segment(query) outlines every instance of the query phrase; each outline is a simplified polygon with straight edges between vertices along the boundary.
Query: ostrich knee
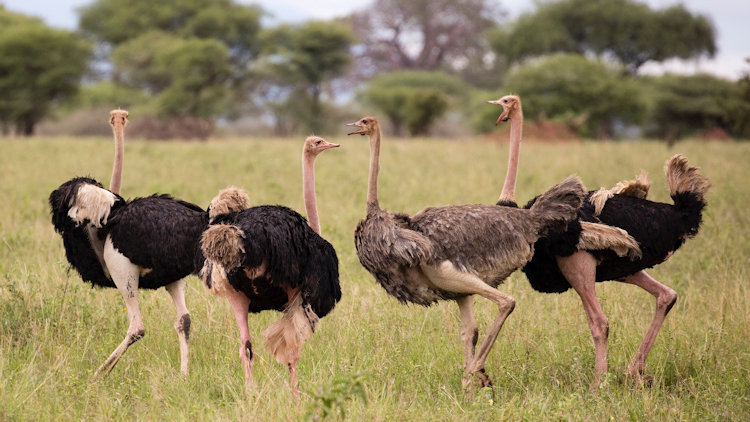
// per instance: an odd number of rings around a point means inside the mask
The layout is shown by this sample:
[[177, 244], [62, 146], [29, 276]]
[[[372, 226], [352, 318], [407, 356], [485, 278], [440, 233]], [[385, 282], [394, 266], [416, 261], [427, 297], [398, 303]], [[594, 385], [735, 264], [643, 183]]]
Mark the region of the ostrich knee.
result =
[[664, 309], [664, 315], [668, 314], [676, 302], [678, 297], [677, 293], [671, 288], [667, 288], [665, 292], [657, 297], [657, 309]]

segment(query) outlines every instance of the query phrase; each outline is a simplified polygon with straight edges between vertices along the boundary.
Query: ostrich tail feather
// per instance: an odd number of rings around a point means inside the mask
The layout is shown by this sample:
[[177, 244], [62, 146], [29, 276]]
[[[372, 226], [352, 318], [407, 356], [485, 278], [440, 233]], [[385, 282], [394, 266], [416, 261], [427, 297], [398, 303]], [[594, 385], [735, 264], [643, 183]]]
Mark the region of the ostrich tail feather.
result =
[[639, 175], [633, 180], [629, 180], [618, 182], [613, 188], [609, 189], [601, 188], [595, 192], [590, 196], [589, 201], [594, 207], [594, 215], [599, 216], [608, 199], [617, 194], [646, 199], [649, 191], [651, 183], [646, 172], [642, 170]]
[[244, 258], [245, 251], [243, 241], [245, 237], [244, 232], [238, 227], [227, 224], [217, 224], [209, 227], [203, 234], [201, 238], [201, 248], [205, 257], [210, 260], [222, 266], [226, 271], [230, 271], [241, 266]]
[[245, 190], [231, 186], [220, 191], [212, 200], [209, 207], [209, 219], [214, 220], [217, 216], [234, 212], [237, 212], [249, 208], [250, 204], [249, 198]]
[[[710, 181], [704, 176], [700, 174], [698, 167], [690, 166], [686, 157], [680, 154], [676, 154], [668, 160], [665, 166], [665, 174], [670, 194], [673, 199], [681, 194], [685, 193], [689, 194], [701, 203], [705, 204], [705, 194], [711, 186]], [[681, 204], [675, 203], [679, 208]]]
[[312, 335], [319, 320], [317, 316], [312, 310], [309, 305], [303, 305], [301, 293], [298, 290], [287, 305], [280, 320], [273, 323], [262, 332], [265, 345], [279, 363], [284, 364], [294, 363], [299, 359], [301, 347]]

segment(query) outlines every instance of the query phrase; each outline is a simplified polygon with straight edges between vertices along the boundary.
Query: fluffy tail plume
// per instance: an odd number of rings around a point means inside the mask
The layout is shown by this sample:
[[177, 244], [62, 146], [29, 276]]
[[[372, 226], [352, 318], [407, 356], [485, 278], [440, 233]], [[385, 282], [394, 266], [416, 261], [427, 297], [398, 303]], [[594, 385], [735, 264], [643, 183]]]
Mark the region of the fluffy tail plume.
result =
[[668, 187], [677, 207], [681, 207], [677, 199], [681, 194], [690, 194], [695, 200], [705, 204], [705, 194], [711, 186], [710, 181], [704, 176], [699, 173], [699, 168], [690, 166], [686, 157], [678, 154], [670, 158], [665, 165], [665, 173]]
[[640, 259], [642, 256], [642, 252], [636, 240], [626, 231], [616, 227], [602, 224], [586, 222], [580, 221], [582, 229], [577, 246], [577, 250], [611, 250], [621, 257], [627, 256], [632, 260]]
[[686, 157], [678, 154], [669, 159], [665, 166], [665, 173], [668, 187], [676, 208], [684, 215], [682, 221], [686, 235], [691, 238], [697, 234], [702, 218], [702, 211], [706, 204], [705, 195], [711, 185], [710, 181], [704, 176], [699, 173], [699, 168], [695, 167], [689, 165]]
[[212, 200], [209, 207], [209, 218], [212, 222], [217, 216], [247, 209], [250, 205], [249, 198], [245, 190], [231, 186], [220, 191]]
[[586, 190], [580, 178], [576, 176], [570, 176], [535, 199], [533, 204], [530, 209], [541, 221], [541, 229], [540, 236], [552, 231], [556, 231], [564, 229], [568, 222], [576, 218], [577, 210], [581, 207]]
[[200, 245], [206, 260], [199, 274], [207, 289], [213, 294], [221, 295], [231, 287], [227, 279], [227, 272], [241, 266], [244, 258], [245, 252], [243, 241], [245, 237], [244, 232], [238, 227], [227, 224], [217, 224], [209, 227], [202, 235]]
[[312, 335], [319, 320], [317, 316], [312, 310], [309, 305], [303, 305], [302, 298], [300, 291], [298, 290], [287, 304], [282, 317], [279, 321], [273, 323], [262, 332], [265, 345], [271, 352], [279, 363], [284, 364], [294, 363], [299, 359], [301, 347], [309, 338]]

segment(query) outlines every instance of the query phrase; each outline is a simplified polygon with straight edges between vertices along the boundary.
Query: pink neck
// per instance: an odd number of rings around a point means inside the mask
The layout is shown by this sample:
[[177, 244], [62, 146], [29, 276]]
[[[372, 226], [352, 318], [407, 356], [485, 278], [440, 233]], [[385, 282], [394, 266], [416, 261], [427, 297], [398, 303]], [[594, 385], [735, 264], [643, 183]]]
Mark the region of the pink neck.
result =
[[377, 188], [379, 169], [380, 138], [381, 136], [379, 127], [376, 127], [374, 133], [370, 135], [370, 158], [368, 184], [367, 205], [367, 214], [379, 210], [378, 195]]
[[522, 136], [523, 116], [520, 110], [511, 118], [510, 141], [508, 165], [505, 180], [500, 197], [500, 201], [511, 201], [515, 202], [515, 189], [518, 167], [520, 151], [520, 147]]
[[123, 168], [124, 148], [124, 143], [123, 126], [118, 124], [113, 126], [113, 130], [115, 139], [115, 149], [113, 167], [110, 183], [110, 191], [119, 195], [120, 192]]
[[308, 223], [310, 226], [316, 233], [321, 234], [320, 222], [318, 214], [315, 190], [315, 185], [314, 166], [315, 156], [303, 152], [303, 197], [308, 219]]

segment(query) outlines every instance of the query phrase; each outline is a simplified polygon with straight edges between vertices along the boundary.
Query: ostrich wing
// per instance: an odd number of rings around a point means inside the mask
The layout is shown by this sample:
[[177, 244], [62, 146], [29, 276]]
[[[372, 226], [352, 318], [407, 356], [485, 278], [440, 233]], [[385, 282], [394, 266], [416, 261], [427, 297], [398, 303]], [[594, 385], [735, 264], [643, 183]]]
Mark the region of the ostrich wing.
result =
[[532, 245], [538, 237], [539, 225], [532, 212], [514, 208], [489, 205], [462, 205], [431, 208], [423, 210], [411, 219], [412, 228], [425, 236], [432, 242], [433, 252], [429, 264], [436, 265], [446, 260], [451, 261], [459, 269], [479, 276], [491, 284], [496, 285], [531, 258], [533, 251]]
[[432, 253], [432, 248], [429, 240], [419, 233], [410, 228], [411, 223], [408, 216], [401, 214], [391, 214], [384, 211], [376, 211], [368, 216], [358, 224], [355, 234], [355, 244], [360, 261], [365, 268], [372, 273], [382, 272], [397, 267], [416, 267], [421, 263], [427, 261]]

